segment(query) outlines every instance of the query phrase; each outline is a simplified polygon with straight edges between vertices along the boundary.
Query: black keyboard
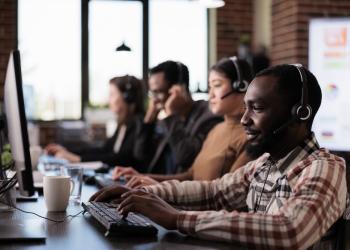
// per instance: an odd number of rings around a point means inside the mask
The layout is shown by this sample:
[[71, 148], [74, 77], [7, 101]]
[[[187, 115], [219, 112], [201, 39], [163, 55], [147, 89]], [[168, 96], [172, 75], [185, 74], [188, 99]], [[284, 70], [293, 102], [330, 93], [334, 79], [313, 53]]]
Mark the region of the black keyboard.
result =
[[155, 236], [158, 231], [156, 227], [154, 227], [148, 219], [140, 215], [133, 213], [132, 212], [128, 214], [127, 218], [123, 218], [117, 211], [118, 204], [98, 202], [83, 202], [82, 205], [85, 211], [89, 213], [101, 224], [107, 229], [105, 236], [116, 234], [117, 235], [134, 235], [151, 236]]

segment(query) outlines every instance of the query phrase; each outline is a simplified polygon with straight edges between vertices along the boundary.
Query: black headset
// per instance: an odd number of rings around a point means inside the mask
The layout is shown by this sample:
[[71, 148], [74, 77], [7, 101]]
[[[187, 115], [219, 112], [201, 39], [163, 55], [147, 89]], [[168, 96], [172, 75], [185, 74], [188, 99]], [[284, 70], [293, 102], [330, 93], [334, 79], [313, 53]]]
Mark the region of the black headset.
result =
[[286, 128], [292, 123], [295, 121], [303, 121], [303, 122], [307, 121], [311, 118], [312, 114], [312, 109], [310, 105], [308, 103], [308, 88], [307, 84], [308, 84], [306, 73], [304, 67], [300, 64], [290, 64], [290, 66], [292, 66], [296, 68], [300, 77], [300, 80], [302, 85], [300, 102], [294, 104], [291, 110], [292, 118], [286, 122], [281, 126], [277, 129], [272, 132], [276, 135]]
[[300, 64], [291, 64], [291, 66], [294, 66], [298, 71], [300, 78], [302, 86], [301, 98], [300, 102], [296, 103], [292, 108], [292, 114], [294, 118], [300, 121], [306, 121], [310, 119], [312, 115], [312, 109], [310, 105], [308, 103], [308, 88], [307, 84], [308, 84], [306, 73], [304, 67]]
[[125, 89], [122, 93], [122, 94], [124, 101], [130, 104], [135, 102], [134, 94], [133, 85], [131, 82], [131, 78], [133, 78], [129, 75], [126, 75], [127, 81], [125, 85]]
[[248, 88], [249, 82], [243, 79], [242, 73], [240, 67], [238, 63], [238, 60], [236, 56], [234, 56], [229, 58], [233, 63], [237, 73], [237, 80], [233, 81], [232, 84], [232, 89], [237, 92], [242, 93], [246, 92], [247, 88]]

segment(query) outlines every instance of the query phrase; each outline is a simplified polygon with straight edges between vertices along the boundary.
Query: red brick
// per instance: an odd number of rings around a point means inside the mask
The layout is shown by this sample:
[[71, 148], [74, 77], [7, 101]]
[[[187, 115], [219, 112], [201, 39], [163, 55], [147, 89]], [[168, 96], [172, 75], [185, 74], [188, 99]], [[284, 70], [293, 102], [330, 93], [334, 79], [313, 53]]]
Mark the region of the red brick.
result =
[[[298, 61], [306, 65], [308, 60], [308, 43], [309, 21], [312, 18], [327, 17], [335, 17], [350, 16], [350, 1], [332, 0], [334, 1], [326, 0], [272, 0], [272, 43], [271, 54], [272, 64], [289, 62], [294, 61]], [[287, 37], [293, 37], [289, 44]]]

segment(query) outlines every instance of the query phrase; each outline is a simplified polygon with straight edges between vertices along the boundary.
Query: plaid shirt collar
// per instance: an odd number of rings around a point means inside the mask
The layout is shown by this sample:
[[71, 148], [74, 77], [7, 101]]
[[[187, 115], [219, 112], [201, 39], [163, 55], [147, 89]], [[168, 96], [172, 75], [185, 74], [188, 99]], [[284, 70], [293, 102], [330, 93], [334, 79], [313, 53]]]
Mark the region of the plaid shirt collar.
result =
[[286, 173], [304, 159], [320, 148], [313, 133], [311, 133], [305, 140], [292, 150], [283, 158], [275, 162], [267, 152], [256, 161], [257, 167], [253, 180], [250, 185], [246, 203], [247, 201], [248, 210], [260, 213], [274, 213], [284, 202], [281, 196], [285, 198], [289, 197], [292, 191], [287, 179]]
[[295, 162], [296, 163], [307, 157], [309, 155], [320, 148], [315, 136], [313, 132], [311, 132], [306, 138], [305, 140], [292, 150], [284, 157], [276, 161], [273, 160], [269, 153], [265, 153], [263, 156], [266, 160], [263, 166], [268, 167], [270, 163], [282, 173], [286, 171], [287, 170], [289, 166], [293, 166]]

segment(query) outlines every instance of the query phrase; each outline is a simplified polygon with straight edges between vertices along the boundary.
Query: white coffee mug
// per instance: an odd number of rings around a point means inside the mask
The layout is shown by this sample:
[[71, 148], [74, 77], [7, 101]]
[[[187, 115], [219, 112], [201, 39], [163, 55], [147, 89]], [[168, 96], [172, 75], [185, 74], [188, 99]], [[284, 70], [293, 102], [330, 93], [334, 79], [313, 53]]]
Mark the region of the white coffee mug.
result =
[[44, 176], [43, 179], [43, 188], [44, 198], [46, 205], [48, 211], [53, 212], [65, 211], [68, 205], [69, 198], [71, 190], [71, 180], [69, 176]]

